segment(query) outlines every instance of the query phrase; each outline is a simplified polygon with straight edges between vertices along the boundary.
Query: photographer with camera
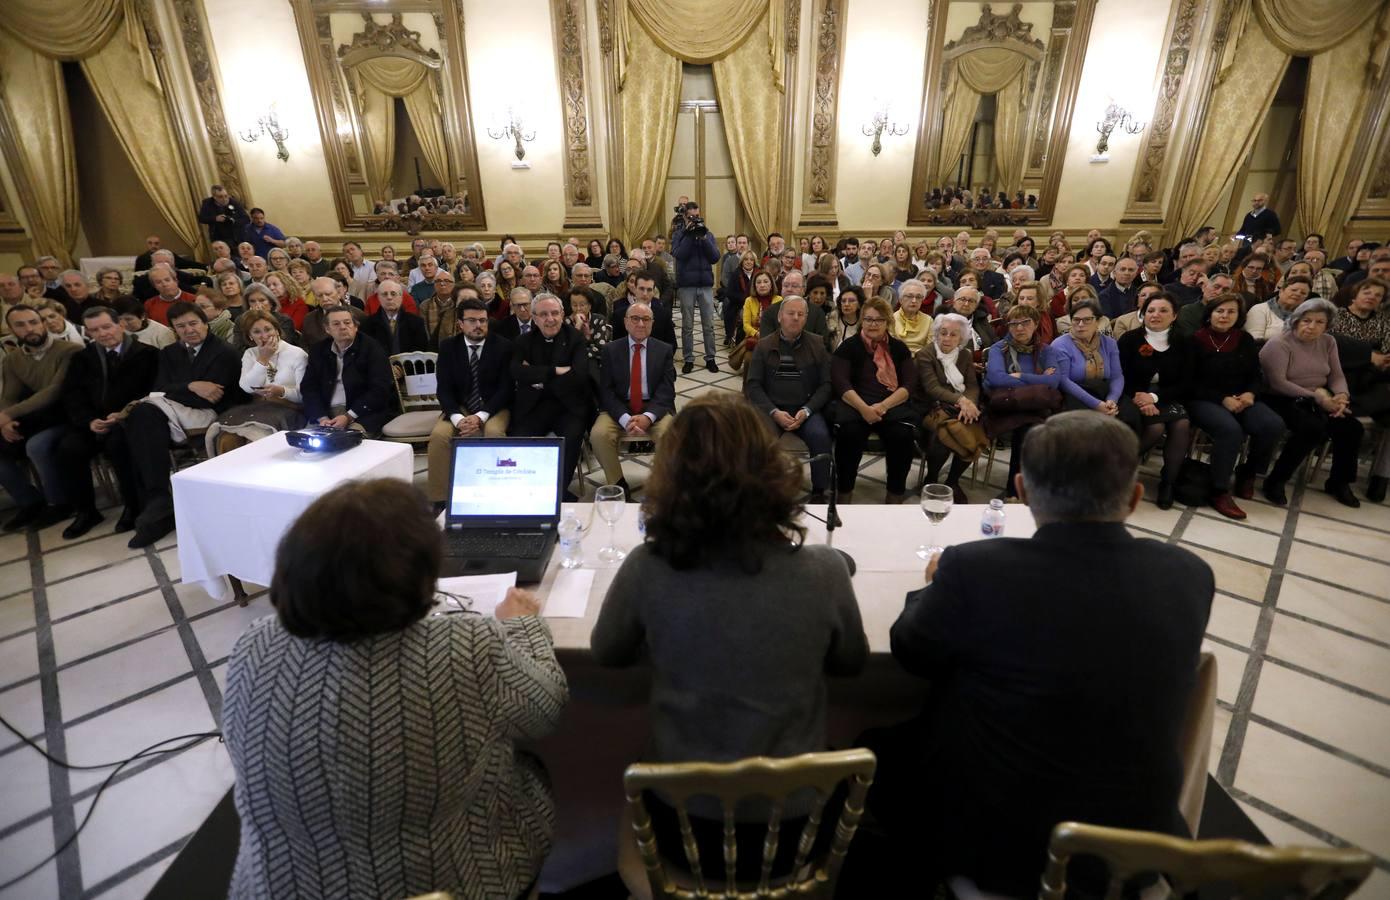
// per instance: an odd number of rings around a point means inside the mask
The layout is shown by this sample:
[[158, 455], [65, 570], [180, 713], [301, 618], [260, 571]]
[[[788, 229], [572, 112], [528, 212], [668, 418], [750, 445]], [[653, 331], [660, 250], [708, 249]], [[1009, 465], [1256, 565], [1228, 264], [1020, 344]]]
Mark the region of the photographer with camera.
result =
[[706, 367], [710, 372], [718, 372], [715, 354], [713, 291], [714, 280], [713, 266], [721, 259], [715, 240], [702, 219], [698, 203], [681, 196], [672, 222], [671, 239], [672, 252], [677, 262], [677, 294], [682, 311], [682, 347], [684, 359], [683, 373], [688, 374], [694, 370], [693, 328], [695, 303], [699, 301]]

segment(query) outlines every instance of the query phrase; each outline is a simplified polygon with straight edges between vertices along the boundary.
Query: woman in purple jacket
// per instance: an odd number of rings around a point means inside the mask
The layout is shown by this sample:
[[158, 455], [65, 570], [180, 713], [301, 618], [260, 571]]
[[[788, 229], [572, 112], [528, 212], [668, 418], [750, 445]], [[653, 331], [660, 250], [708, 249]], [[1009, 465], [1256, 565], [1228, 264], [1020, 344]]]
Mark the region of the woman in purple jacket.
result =
[[[1027, 385], [1038, 385], [1054, 388], [1060, 388], [1062, 377], [1059, 371], [1058, 358], [1052, 346], [1042, 342], [1038, 329], [1041, 314], [1037, 308], [1015, 304], [1007, 313], [1007, 336], [990, 347], [987, 356], [985, 387], [992, 394]], [[1016, 496], [1015, 477], [1018, 473], [1023, 442], [1029, 430], [1044, 419], [1048, 413], [1031, 409], [1001, 412], [998, 403], [991, 399], [991, 414], [986, 419], [986, 431], [992, 439], [1006, 431], [1011, 434], [1010, 462], [1004, 497]]]

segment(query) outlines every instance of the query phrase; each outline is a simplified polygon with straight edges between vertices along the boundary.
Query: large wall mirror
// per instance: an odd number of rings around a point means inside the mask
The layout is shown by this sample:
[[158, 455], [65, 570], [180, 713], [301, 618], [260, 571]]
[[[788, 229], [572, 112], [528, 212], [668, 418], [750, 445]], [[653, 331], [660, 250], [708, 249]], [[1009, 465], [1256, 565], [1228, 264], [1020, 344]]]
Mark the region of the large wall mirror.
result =
[[910, 225], [984, 226], [1041, 223], [1051, 220], [1095, 0], [1043, 0], [1002, 6], [973, 0], [953, 0], [933, 4], [923, 98], [908, 218]]
[[463, 41], [462, 9], [452, 0], [293, 0], [340, 223], [344, 230], [389, 231], [449, 231], [486, 228], [469, 107]]

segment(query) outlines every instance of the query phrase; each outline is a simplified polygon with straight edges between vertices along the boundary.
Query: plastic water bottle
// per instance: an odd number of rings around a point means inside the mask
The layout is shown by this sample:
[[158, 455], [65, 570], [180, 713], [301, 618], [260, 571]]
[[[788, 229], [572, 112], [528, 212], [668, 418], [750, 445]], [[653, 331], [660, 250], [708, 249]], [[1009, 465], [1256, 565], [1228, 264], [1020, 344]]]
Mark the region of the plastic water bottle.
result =
[[1005, 531], [1006, 515], [1003, 501], [997, 498], [990, 501], [989, 506], [982, 514], [981, 525], [981, 533], [987, 537], [999, 537], [1004, 535]]
[[575, 515], [572, 511], [566, 513], [558, 527], [558, 532], [560, 555], [560, 564], [562, 568], [571, 569], [581, 566], [583, 561], [582, 536], [583, 528]]

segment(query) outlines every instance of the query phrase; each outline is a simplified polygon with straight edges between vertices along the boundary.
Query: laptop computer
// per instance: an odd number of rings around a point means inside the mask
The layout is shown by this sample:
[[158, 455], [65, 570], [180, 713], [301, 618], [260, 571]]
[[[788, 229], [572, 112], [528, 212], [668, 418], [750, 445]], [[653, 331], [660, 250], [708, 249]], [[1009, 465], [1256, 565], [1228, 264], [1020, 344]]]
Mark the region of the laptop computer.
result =
[[452, 441], [448, 494], [446, 498], [442, 576], [454, 576], [516, 571], [519, 584], [540, 582], [556, 544], [562, 494], [563, 438], [462, 438]]

